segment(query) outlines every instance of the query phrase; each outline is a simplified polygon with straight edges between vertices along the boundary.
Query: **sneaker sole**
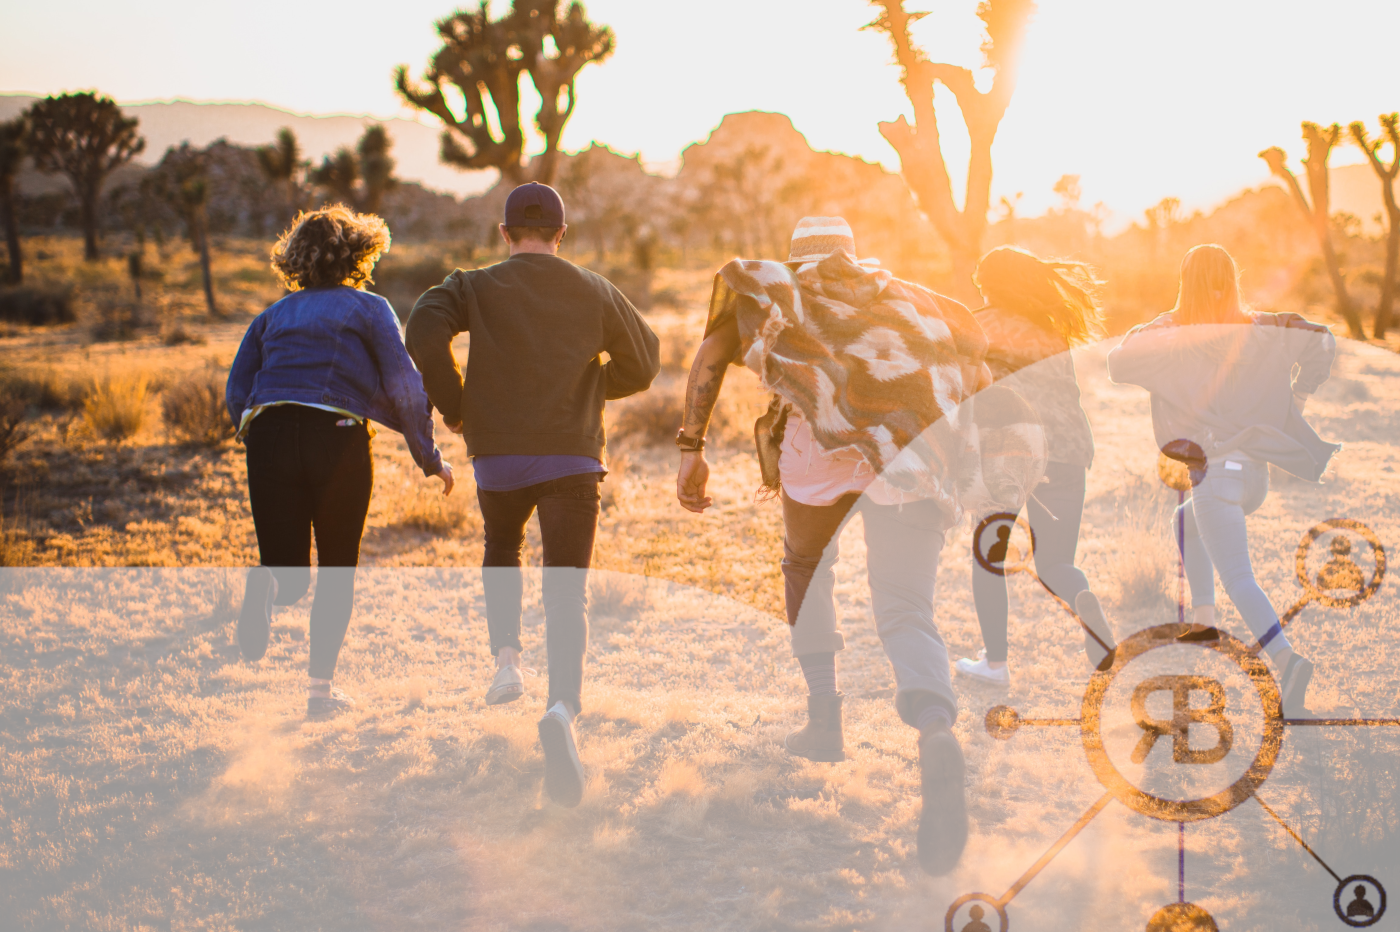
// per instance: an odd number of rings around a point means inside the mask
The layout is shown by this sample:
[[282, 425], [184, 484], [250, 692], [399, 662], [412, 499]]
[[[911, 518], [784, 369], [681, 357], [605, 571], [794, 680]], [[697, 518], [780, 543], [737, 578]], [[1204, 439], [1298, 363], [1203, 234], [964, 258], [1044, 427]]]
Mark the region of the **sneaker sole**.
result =
[[790, 745], [785, 737], [783, 746], [789, 754], [815, 762], [830, 763], [844, 762], [847, 758], [843, 750], [827, 751], [814, 750], [810, 752], [797, 749]]
[[1296, 667], [1298, 672], [1286, 694], [1280, 696], [1284, 718], [1296, 718], [1308, 713], [1305, 706], [1307, 690], [1314, 672], [1314, 667], [1311, 662], [1300, 657]]
[[965, 784], [965, 765], [961, 748], [951, 732], [943, 732], [930, 739], [929, 744], [937, 743], [932, 759], [923, 761], [921, 748], [921, 777], [922, 807], [917, 839], [919, 860], [923, 869], [932, 876], [942, 876], [951, 872], [959, 862], [966, 846], [968, 837], [968, 821]]
[[975, 673], [965, 671], [955, 667], [956, 674], [965, 678], [981, 684], [1003, 688], [1009, 688], [1010, 684], [1009, 676], [1004, 680], [991, 679]]
[[524, 693], [523, 689], [516, 689], [488, 693], [485, 699], [485, 704], [489, 706], [504, 705], [515, 701], [523, 697]]
[[581, 765], [568, 737], [568, 726], [554, 715], [548, 715], [538, 724], [538, 732], [545, 759], [545, 791], [552, 801], [566, 808], [576, 807], [581, 802], [583, 791], [583, 774]]
[[237, 637], [242, 655], [247, 661], [258, 661], [265, 655], [270, 638], [270, 621], [268, 617], [268, 601], [273, 579], [270, 571], [263, 567], [256, 567], [250, 572], [245, 589], [245, 593], [237, 625]]

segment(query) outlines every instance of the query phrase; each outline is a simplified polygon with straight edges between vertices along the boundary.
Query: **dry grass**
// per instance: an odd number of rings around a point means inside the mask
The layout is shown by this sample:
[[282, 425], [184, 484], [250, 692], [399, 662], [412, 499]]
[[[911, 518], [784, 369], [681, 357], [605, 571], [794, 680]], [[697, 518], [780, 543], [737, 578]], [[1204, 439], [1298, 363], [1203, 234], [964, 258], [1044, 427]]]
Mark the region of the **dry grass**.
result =
[[[951, 879], [925, 878], [913, 858], [918, 811], [917, 747], [892, 708], [890, 670], [872, 626], [859, 519], [844, 533], [835, 589], [848, 643], [840, 661], [849, 761], [818, 766], [785, 754], [781, 738], [801, 721], [801, 681], [782, 620], [780, 511], [751, 503], [758, 480], [747, 429], [765, 401], [746, 372], [732, 370], [712, 453], [714, 509], [695, 517], [674, 505], [674, 449], [633, 440], [612, 462], [590, 588], [592, 629], [579, 746], [589, 776], [583, 805], [565, 812], [543, 800], [536, 730], [545, 678], [527, 678], [528, 698], [507, 707], [483, 706], [491, 669], [479, 572], [480, 526], [462, 447], [443, 441], [460, 483], [449, 500], [411, 464], [401, 438], [382, 430], [374, 442], [375, 483], [354, 618], [336, 679], [361, 705], [328, 723], [301, 720], [309, 599], [277, 613], [268, 657], [254, 665], [239, 660], [232, 623], [244, 567], [257, 559], [238, 448], [174, 450], [159, 423], [145, 423], [121, 445], [101, 442], [61, 405], [30, 403], [34, 434], [0, 470], [0, 564], [186, 567], [178, 570], [32, 570], [0, 576], [0, 804], [9, 830], [0, 839], [0, 908], [14, 929], [672, 930], [898, 930], [939, 926], [948, 902], [968, 890], [1005, 891], [1104, 791], [1085, 764], [1075, 729], [1025, 729], [997, 742], [980, 724], [990, 706], [1010, 703], [1027, 716], [1076, 716], [1087, 676], [1073, 624], [1028, 577], [1012, 580], [1011, 694], [957, 682], [974, 833], [967, 857]], [[1099, 446], [1081, 538], [1081, 560], [1121, 635], [1161, 621], [1174, 565], [1164, 521], [1177, 496], [1158, 485], [1145, 395], [1104, 381], [1102, 351], [1087, 349], [1078, 363]], [[1258, 575], [1278, 603], [1297, 597], [1292, 554], [1300, 534], [1320, 517], [1358, 515], [1388, 543], [1400, 539], [1395, 472], [1400, 366], [1380, 354], [1339, 361], [1337, 397], [1323, 393], [1310, 411], [1323, 432], [1349, 444], [1325, 486], [1281, 484], [1250, 522]], [[1394, 736], [1289, 733], [1267, 800], [1346, 869], [1379, 871], [1397, 858]], [[1113, 805], [1011, 903], [1014, 928], [1135, 928], [1176, 894], [1176, 831]], [[1333, 882], [1251, 804], [1226, 818], [1188, 826], [1188, 894], [1231, 930], [1275, 929], [1280, 911], [1325, 928]], [[91, 345], [74, 329], [0, 337], [11, 373], [55, 397], [93, 372], [172, 385], [230, 359], [247, 320], [215, 325], [190, 314], [180, 324], [208, 343], [166, 345], [154, 329], [127, 343]], [[1304, 610], [1289, 635], [1317, 662], [1316, 709], [1399, 715], [1393, 580], [1353, 611]], [[939, 625], [953, 657], [973, 655], [981, 642], [970, 594], [969, 528], [950, 531], [939, 574]], [[708, 279], [666, 272], [657, 283], [687, 296], [669, 328], [698, 330]], [[540, 586], [529, 579], [522, 636], [529, 664], [545, 667]], [[527, 565], [541, 564], [538, 527], [530, 523]], [[608, 406], [613, 423], [647, 395]]]
[[232, 437], [234, 432], [224, 400], [225, 375], [220, 373], [209, 373], [188, 377], [167, 388], [161, 398], [163, 420], [169, 433], [180, 442], [200, 446], [217, 447]]
[[119, 442], [133, 437], [145, 423], [146, 405], [151, 393], [149, 380], [143, 375], [123, 377], [108, 377], [94, 384], [84, 401], [83, 410], [87, 424], [96, 435], [108, 441]]

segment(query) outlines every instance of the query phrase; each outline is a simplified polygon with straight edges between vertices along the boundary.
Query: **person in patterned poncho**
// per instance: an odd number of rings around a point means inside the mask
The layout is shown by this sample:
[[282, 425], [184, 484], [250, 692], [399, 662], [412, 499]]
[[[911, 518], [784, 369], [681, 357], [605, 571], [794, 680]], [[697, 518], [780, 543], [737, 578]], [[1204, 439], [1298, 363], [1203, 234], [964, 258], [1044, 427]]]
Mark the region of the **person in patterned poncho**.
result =
[[[974, 313], [988, 340], [987, 363], [999, 386], [1009, 386], [1030, 403], [1045, 428], [1049, 449], [1045, 481], [1026, 502], [1036, 574], [1043, 585], [1077, 615], [1084, 634], [1085, 653], [1091, 666], [1106, 670], [1113, 661], [1115, 642], [1101, 605], [1075, 560], [1086, 489], [1086, 474], [1095, 457], [1093, 433], [1082, 404], [1070, 348], [1098, 336], [1102, 318], [1094, 296], [1095, 281], [1087, 268], [1079, 263], [1045, 260], [1017, 247], [1003, 246], [990, 251], [980, 262], [976, 278], [988, 305]], [[971, 679], [999, 686], [1009, 686], [1008, 649], [1008, 600], [1006, 577], [986, 568], [975, 558], [971, 569], [973, 594], [985, 646], [980, 657], [958, 659], [956, 672]], [[973, 541], [990, 563], [1003, 554], [984, 540]], [[1017, 509], [992, 509], [985, 515], [971, 516], [978, 523], [996, 511], [1014, 513]], [[1003, 522], [992, 519], [993, 525], [1008, 526], [1010, 518]]]
[[[698, 514], [710, 506], [703, 439], [727, 366], [743, 364], [776, 396], [756, 428], [765, 486], [781, 495], [785, 532], [783, 570], [792, 646], [809, 686], [808, 723], [785, 740], [789, 752], [817, 762], [845, 760], [834, 654], [845, 647], [832, 598], [840, 528], [857, 510], [863, 514], [871, 594], [877, 629], [895, 673], [897, 711], [906, 723], [919, 729], [923, 804], [918, 838], [920, 863], [932, 874], [945, 874], [957, 864], [967, 840], [963, 755], [951, 728], [957, 714], [946, 648], [934, 622], [934, 586], [944, 533], [961, 515], [961, 460], [971, 441], [972, 418], [961, 408], [977, 389], [990, 383], [981, 328], [962, 304], [897, 278], [871, 260], [856, 261], [854, 237], [844, 219], [816, 217], [798, 223], [787, 263], [735, 259], [716, 274], [706, 335], [693, 363], [679, 443], [683, 451], [676, 487], [681, 505]], [[1031, 457], [1026, 483], [1033, 485], [1044, 462]]]

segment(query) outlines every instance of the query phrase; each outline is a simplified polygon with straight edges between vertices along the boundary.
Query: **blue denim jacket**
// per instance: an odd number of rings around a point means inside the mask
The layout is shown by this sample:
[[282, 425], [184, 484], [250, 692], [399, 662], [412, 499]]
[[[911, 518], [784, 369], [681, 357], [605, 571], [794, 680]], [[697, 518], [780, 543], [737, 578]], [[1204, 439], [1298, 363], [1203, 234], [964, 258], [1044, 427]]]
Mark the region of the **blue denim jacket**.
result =
[[256, 317], [248, 329], [232, 365], [226, 388], [226, 406], [236, 427], [246, 409], [271, 402], [307, 403], [344, 409], [404, 435], [414, 460], [427, 476], [435, 475], [441, 468], [441, 455], [434, 441], [431, 409], [419, 374], [406, 350], [394, 311], [383, 297], [346, 286], [296, 291], [277, 302]]

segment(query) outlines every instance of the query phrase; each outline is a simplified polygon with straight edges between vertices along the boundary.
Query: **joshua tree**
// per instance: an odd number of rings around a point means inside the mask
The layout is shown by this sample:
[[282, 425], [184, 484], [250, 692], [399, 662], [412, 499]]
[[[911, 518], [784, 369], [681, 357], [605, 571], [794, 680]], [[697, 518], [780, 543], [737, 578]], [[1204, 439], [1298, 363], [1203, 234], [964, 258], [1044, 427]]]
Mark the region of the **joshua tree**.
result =
[[307, 177], [311, 183], [326, 190], [330, 197], [364, 212], [377, 213], [381, 206], [384, 195], [399, 183], [393, 175], [395, 160], [388, 154], [393, 142], [382, 125], [375, 124], [366, 128], [355, 149], [343, 146], [332, 156], [324, 157], [321, 166], [310, 171]]
[[298, 141], [291, 128], [285, 126], [279, 130], [275, 144], [261, 147], [256, 150], [260, 168], [269, 182], [280, 186], [284, 189], [289, 217], [295, 214], [302, 204], [302, 194], [298, 176], [306, 167]]
[[[436, 115], [446, 125], [441, 138], [441, 161], [465, 169], [498, 168], [502, 179], [514, 185], [530, 180], [550, 183], [555, 177], [558, 141], [576, 103], [574, 81], [578, 72], [590, 62], [602, 62], [614, 49], [612, 29], [588, 22], [582, 3], [572, 2], [563, 18], [559, 14], [559, 0], [513, 0], [510, 12], [499, 20], [491, 20], [486, 0], [475, 11], [459, 11], [435, 24], [444, 45], [432, 58], [421, 84], [412, 80], [402, 64], [394, 76], [399, 93], [410, 105]], [[519, 81], [521, 72], [528, 72], [543, 104], [534, 119], [546, 143], [531, 178], [525, 164]], [[465, 116], [460, 120], [448, 104], [443, 88], [454, 84], [465, 105]], [[486, 97], [495, 113], [498, 136], [488, 116]]]
[[215, 297], [212, 277], [207, 212], [209, 189], [207, 150], [192, 147], [187, 141], [176, 147], [168, 149], [152, 176], [154, 193], [168, 202], [184, 220], [191, 245], [198, 251], [208, 312], [212, 316], [220, 316]]
[[22, 254], [15, 199], [14, 182], [27, 152], [27, 119], [22, 115], [14, 119], [0, 124], [0, 211], [3, 215], [9, 262], [6, 281], [11, 284], [20, 284], [22, 280]]
[[1341, 138], [1341, 127], [1335, 124], [1325, 129], [1312, 122], [1303, 122], [1302, 131], [1309, 153], [1303, 163], [1307, 173], [1311, 203], [1286, 163], [1286, 155], [1280, 147], [1272, 147], [1258, 154], [1269, 166], [1271, 172], [1285, 183], [1295, 203], [1309, 220], [1319, 244], [1333, 286], [1337, 312], [1346, 322], [1352, 339], [1366, 339], [1360, 314], [1352, 303], [1347, 290], [1345, 276], [1331, 238], [1330, 197], [1327, 161], [1331, 150]]
[[[1376, 338], [1383, 338], [1389, 325], [1396, 290], [1400, 285], [1397, 279], [1400, 273], [1400, 208], [1396, 203], [1395, 181], [1400, 171], [1400, 112], [1379, 116], [1383, 136], [1373, 143], [1369, 140], [1363, 123], [1359, 121], [1350, 124], [1350, 131], [1354, 141], [1366, 152], [1369, 162], [1380, 180], [1387, 216], [1387, 236], [1384, 273], [1380, 298], [1376, 313], [1373, 333]], [[1390, 165], [1386, 166], [1380, 159], [1379, 151], [1387, 142], [1392, 148]]]
[[144, 150], [145, 141], [137, 132], [138, 119], [124, 116], [116, 103], [109, 98], [88, 92], [47, 98], [34, 104], [28, 111], [30, 126], [30, 152], [38, 169], [50, 173], [62, 172], [67, 175], [79, 199], [85, 242], [85, 257], [90, 260], [98, 259], [98, 206], [103, 185], [108, 174]]
[[384, 195], [399, 183], [393, 174], [396, 162], [389, 152], [392, 146], [392, 140], [382, 124], [374, 124], [366, 128], [358, 143], [358, 165], [363, 191], [361, 210], [374, 214], [379, 212]]
[[[981, 0], [976, 9], [988, 35], [981, 48], [987, 65], [996, 73], [989, 91], [977, 91], [971, 69], [932, 61], [913, 42], [909, 27], [927, 13], [905, 11], [904, 0], [871, 0], [881, 11], [868, 28], [877, 28], [889, 34], [902, 75], [902, 83], [915, 115], [911, 126], [902, 115], [896, 122], [879, 124], [880, 131], [900, 156], [902, 173], [919, 204], [947, 244], [952, 255], [955, 296], [975, 302], [978, 293], [972, 280], [987, 225], [992, 171], [991, 148], [1000, 123], [1012, 97], [1017, 79], [1017, 61], [1028, 21], [1037, 8], [1033, 0]], [[934, 81], [942, 82], [954, 95], [972, 143], [962, 210], [957, 209], [941, 144], [934, 104]]]

